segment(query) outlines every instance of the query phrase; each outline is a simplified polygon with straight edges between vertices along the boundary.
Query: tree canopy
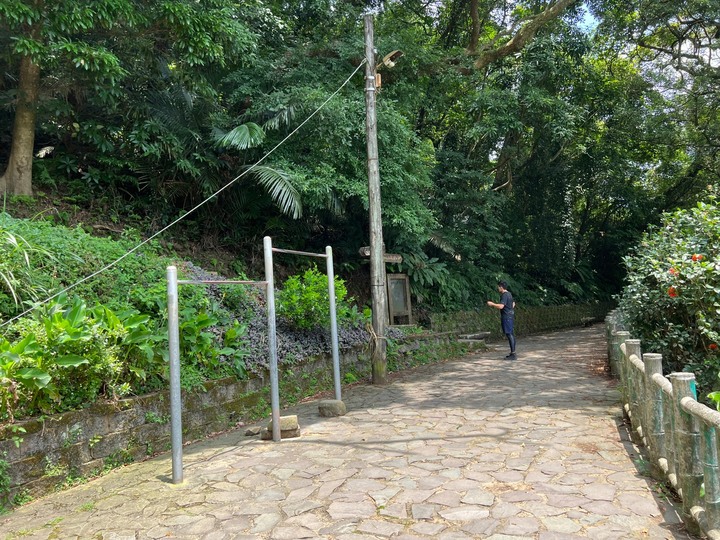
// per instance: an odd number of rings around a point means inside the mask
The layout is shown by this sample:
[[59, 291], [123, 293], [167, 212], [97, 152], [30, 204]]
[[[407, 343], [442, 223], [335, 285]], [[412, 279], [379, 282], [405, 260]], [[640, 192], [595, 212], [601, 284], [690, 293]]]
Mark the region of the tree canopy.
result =
[[[0, 185], [8, 195], [41, 195], [95, 209], [117, 221], [129, 220], [148, 236], [228, 185], [186, 222], [183, 233], [235, 251], [239, 260], [251, 261], [267, 233], [288, 247], [333, 247], [345, 275], [367, 272], [357, 248], [368, 243], [363, 80], [359, 73], [343, 84], [363, 60], [362, 13], [373, 9], [378, 57], [397, 49], [405, 53], [392, 68], [381, 66], [382, 85], [378, 93], [378, 134], [386, 250], [404, 254], [403, 263], [393, 268], [410, 274], [414, 294], [429, 310], [477, 306], [500, 276], [508, 280], [521, 303], [550, 303], [598, 299], [616, 292], [622, 279], [621, 259], [661, 212], [694, 205], [718, 174], [717, 7], [707, 2], [664, 3], [593, 1], [478, 0], [342, 2], [323, 0], [208, 1], [162, 0], [138, 3], [121, 0], [13, 0], [0, 5]], [[322, 109], [291, 138], [282, 141], [322, 105]], [[258, 168], [251, 167], [277, 146]]]

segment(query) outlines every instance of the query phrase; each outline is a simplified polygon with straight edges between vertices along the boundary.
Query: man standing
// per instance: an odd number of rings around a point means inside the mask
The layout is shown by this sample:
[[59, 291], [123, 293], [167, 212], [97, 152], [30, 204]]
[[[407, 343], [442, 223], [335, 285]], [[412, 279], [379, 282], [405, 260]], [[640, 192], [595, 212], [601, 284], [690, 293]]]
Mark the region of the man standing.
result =
[[500, 303], [495, 303], [489, 300], [487, 301], [487, 305], [500, 310], [502, 331], [507, 337], [510, 348], [510, 354], [504, 358], [508, 360], [516, 360], [515, 347], [516, 343], [514, 333], [514, 313], [515, 303], [505, 281], [498, 281], [498, 290], [501, 294]]

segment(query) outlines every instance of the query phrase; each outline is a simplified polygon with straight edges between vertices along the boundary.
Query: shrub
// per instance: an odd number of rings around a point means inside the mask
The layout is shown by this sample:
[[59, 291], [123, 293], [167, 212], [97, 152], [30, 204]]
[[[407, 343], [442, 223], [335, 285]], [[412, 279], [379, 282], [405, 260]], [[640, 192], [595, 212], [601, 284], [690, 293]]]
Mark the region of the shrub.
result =
[[63, 295], [43, 309], [36, 311], [34, 317], [19, 319], [0, 341], [0, 421], [8, 418], [11, 422], [17, 411], [23, 415], [60, 412], [73, 409], [96, 400], [99, 396], [116, 397], [127, 394], [131, 387], [155, 386], [163, 377], [164, 367], [158, 344], [163, 341], [147, 324], [149, 318], [130, 311], [118, 315], [102, 305], [89, 310], [79, 297], [70, 302]]
[[707, 201], [689, 210], [681, 210], [664, 216], [660, 227], [650, 230], [631, 254], [624, 259], [628, 273], [626, 286], [620, 298], [620, 307], [632, 334], [642, 340], [644, 350], [662, 353], [665, 371], [691, 371], [696, 374], [701, 398], [710, 391], [718, 388], [720, 329], [720, 210], [713, 195]]
[[[310, 329], [318, 327], [326, 327], [330, 325], [328, 279], [327, 275], [319, 272], [314, 266], [302, 274], [289, 277], [284, 284], [283, 288], [278, 294], [278, 315], [283, 317], [292, 325], [299, 329]], [[345, 322], [352, 324], [359, 324], [364, 317], [350, 303], [352, 299], [347, 299], [347, 291], [344, 281], [335, 276], [336, 311], [339, 325]]]

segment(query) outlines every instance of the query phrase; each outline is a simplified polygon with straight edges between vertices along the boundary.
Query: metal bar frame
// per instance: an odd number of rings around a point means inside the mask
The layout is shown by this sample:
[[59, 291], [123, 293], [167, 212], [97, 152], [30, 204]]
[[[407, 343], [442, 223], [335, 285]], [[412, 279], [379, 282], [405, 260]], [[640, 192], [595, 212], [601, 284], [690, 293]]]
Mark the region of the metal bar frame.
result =
[[178, 280], [177, 283], [180, 284], [240, 284], [253, 285], [257, 286], [262, 287], [266, 286], [267, 282], [265, 281], [250, 281], [228, 280]]
[[168, 319], [168, 331], [170, 366], [170, 391], [172, 470], [172, 482], [176, 484], [183, 482], [182, 421], [182, 399], [180, 381], [179, 320], [179, 304], [178, 285], [210, 285], [237, 284], [264, 287], [266, 291], [271, 388], [271, 401], [273, 425], [273, 441], [280, 441], [279, 414], [279, 401], [275, 315], [274, 290], [272, 278], [272, 250], [268, 249], [269, 237], [265, 237], [265, 259], [266, 278], [270, 270], [269, 278], [264, 281], [230, 280], [177, 280], [177, 267], [173, 266], [167, 267]]
[[[296, 255], [307, 256], [326, 259], [326, 273], [328, 277], [329, 306], [330, 312], [331, 340], [331, 348], [333, 364], [334, 396], [336, 400], [341, 401], [341, 386], [340, 375], [339, 352], [338, 333], [336, 307], [336, 298], [334, 282], [334, 275], [332, 247], [327, 245], [325, 254], [321, 254], [277, 248], [271, 248], [271, 252], [284, 253]], [[272, 275], [269, 278], [266, 269], [266, 279], [272, 279]]]

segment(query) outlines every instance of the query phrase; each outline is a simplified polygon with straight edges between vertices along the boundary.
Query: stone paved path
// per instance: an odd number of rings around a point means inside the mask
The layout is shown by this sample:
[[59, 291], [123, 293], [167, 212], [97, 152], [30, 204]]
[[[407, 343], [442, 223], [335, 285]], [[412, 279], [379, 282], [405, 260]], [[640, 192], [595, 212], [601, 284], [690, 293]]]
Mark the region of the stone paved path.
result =
[[197, 538], [208, 539], [288, 539], [318, 538], [344, 540], [383, 539], [515, 539], [566, 540], [585, 537], [599, 540], [688, 538], [673, 507], [636, 468], [638, 456], [622, 424], [615, 383], [601, 372], [606, 349], [602, 325], [520, 340], [518, 362], [502, 361], [505, 348], [419, 369], [396, 376], [388, 387], [359, 386], [343, 391], [349, 414], [340, 418], [321, 419], [313, 402], [292, 409], [300, 415], [302, 438], [273, 443], [250, 438], [237, 431], [185, 448], [185, 482], [177, 487], [168, 482], [171, 471], [169, 455], [120, 469], [87, 484], [46, 497], [0, 518], [0, 538], [117, 539]]

